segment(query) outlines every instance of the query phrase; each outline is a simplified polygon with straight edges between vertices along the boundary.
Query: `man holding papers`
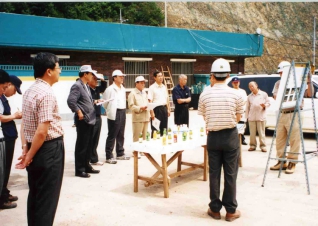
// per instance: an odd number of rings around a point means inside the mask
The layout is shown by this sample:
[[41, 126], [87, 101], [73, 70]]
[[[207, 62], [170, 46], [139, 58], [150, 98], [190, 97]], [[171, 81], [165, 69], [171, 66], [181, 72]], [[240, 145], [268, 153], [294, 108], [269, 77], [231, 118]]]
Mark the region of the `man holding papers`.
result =
[[135, 89], [129, 94], [128, 99], [128, 106], [129, 108], [132, 112], [132, 118], [133, 138], [133, 142], [137, 142], [139, 138], [139, 136], [141, 133], [144, 141], [146, 138], [147, 131], [150, 118], [149, 110], [147, 108], [148, 100], [146, 91], [144, 91], [145, 83], [146, 82], [148, 81], [142, 76], [138, 76], [135, 80]]
[[161, 72], [159, 71], [155, 71], [154, 74], [155, 83], [150, 86], [149, 88], [148, 95], [148, 99], [150, 103], [154, 103], [159, 105], [152, 110], [150, 110], [151, 119], [151, 129], [152, 131], [151, 136], [153, 136], [153, 131], [158, 130], [154, 127], [153, 122], [157, 118], [160, 122], [159, 128], [160, 130], [160, 134], [162, 137], [164, 128], [166, 128], [167, 130], [168, 124], [168, 118], [170, 115], [170, 110], [169, 99], [167, 90], [166, 86], [162, 83], [163, 81], [163, 76]]

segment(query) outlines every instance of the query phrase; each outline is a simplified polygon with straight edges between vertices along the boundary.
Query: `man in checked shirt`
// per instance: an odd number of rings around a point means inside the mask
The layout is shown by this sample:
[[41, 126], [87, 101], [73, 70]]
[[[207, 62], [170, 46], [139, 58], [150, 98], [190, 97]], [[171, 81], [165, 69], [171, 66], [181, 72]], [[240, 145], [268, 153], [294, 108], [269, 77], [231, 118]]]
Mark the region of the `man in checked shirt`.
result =
[[34, 59], [34, 76], [36, 80], [25, 93], [23, 96], [22, 113], [23, 116], [21, 126], [22, 156], [18, 159], [21, 160], [16, 166], [17, 170], [27, 168], [28, 176], [29, 192], [27, 206], [27, 211], [28, 225], [48, 226], [53, 224], [54, 218], [58, 203], [62, 183], [64, 167], [64, 158], [65, 152], [63, 138], [64, 131], [63, 131], [56, 98], [52, 88], [53, 83], [58, 82], [61, 71], [58, 57], [54, 54], [42, 52], [37, 54]]
[[[227, 211], [225, 218], [226, 221], [232, 221], [240, 217], [240, 212], [237, 208], [236, 191], [236, 184], [238, 169], [238, 160], [240, 153], [240, 146], [237, 127], [236, 126], [240, 119], [243, 112], [244, 102], [241, 95], [234, 89], [227, 87], [226, 80], [229, 76], [230, 66], [227, 60], [221, 58], [214, 61], [212, 65], [211, 71], [213, 87], [207, 89], [201, 94], [199, 99], [198, 114], [202, 115], [206, 123], [207, 137], [207, 148], [209, 159], [209, 165], [210, 199], [208, 214], [213, 218], [217, 220], [221, 219], [220, 211], [223, 205]], [[222, 200], [220, 198], [221, 170], [223, 165], [224, 175], [224, 188]]]

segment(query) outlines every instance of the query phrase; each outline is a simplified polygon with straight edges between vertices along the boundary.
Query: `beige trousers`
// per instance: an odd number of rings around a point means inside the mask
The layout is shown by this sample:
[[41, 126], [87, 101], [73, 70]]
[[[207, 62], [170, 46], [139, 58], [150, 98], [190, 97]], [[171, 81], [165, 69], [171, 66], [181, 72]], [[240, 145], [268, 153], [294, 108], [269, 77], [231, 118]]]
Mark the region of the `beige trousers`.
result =
[[139, 136], [141, 132], [143, 136], [143, 140], [147, 139], [146, 138], [146, 136], [148, 129], [148, 123], [150, 122], [134, 122], [132, 123], [133, 133], [133, 142], [137, 142], [139, 140]]
[[252, 148], [256, 148], [257, 146], [256, 136], [256, 132], [257, 132], [259, 136], [260, 148], [266, 148], [265, 130], [265, 127], [266, 121], [249, 121], [250, 139], [250, 147]]
[[[293, 115], [293, 113], [289, 113], [287, 114], [281, 113], [276, 132], [276, 143], [277, 157], [282, 158], [283, 156], [287, 138], [288, 137], [288, 133], [290, 128]], [[291, 132], [289, 141], [290, 145], [290, 150], [287, 156], [287, 159], [291, 159], [298, 160], [298, 154], [292, 154], [295, 153], [299, 153], [300, 146], [301, 136], [299, 128], [298, 114], [296, 114], [294, 121], [292, 130]]]

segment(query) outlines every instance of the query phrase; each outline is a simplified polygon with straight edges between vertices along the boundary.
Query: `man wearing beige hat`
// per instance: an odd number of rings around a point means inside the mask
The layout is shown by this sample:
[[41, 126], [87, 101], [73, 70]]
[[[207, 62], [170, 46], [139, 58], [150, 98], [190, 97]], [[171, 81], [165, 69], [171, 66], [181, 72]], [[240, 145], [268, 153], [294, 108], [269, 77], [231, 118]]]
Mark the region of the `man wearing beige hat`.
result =
[[147, 106], [148, 100], [146, 91], [144, 90], [145, 86], [145, 82], [149, 82], [142, 76], [138, 76], [135, 80], [135, 89], [131, 91], [131, 92], [128, 97], [128, 106], [129, 108], [132, 112], [132, 118], [133, 138], [133, 142], [137, 142], [139, 138], [140, 134], [142, 134], [143, 139], [145, 141], [148, 128], [148, 124], [150, 119], [150, 114], [148, 109], [147, 111]]
[[[106, 154], [106, 163], [112, 164], [116, 164], [118, 160], [129, 160], [131, 157], [125, 156], [124, 149], [124, 138], [126, 118], [126, 92], [125, 87], [121, 84], [123, 84], [125, 74], [124, 74], [119, 70], [114, 70], [112, 74], [113, 84], [109, 86], [106, 90], [103, 95], [103, 99], [107, 100], [112, 99], [114, 100], [104, 103], [107, 115], [108, 133], [105, 150]], [[113, 157], [113, 152], [116, 141], [116, 159]]]

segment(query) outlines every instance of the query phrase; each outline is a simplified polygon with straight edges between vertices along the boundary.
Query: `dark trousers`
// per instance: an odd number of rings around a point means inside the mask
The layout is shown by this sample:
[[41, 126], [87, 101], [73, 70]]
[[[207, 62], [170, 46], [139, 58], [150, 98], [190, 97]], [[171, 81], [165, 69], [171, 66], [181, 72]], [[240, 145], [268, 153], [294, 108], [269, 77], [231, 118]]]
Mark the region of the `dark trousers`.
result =
[[[240, 153], [239, 150], [239, 140], [237, 128], [231, 129], [226, 129], [219, 131], [208, 132], [207, 143], [207, 147], [209, 159], [209, 171], [210, 193], [210, 201], [209, 205], [210, 209], [214, 212], [219, 212], [223, 205], [228, 213], [234, 213], [237, 207], [236, 194], [236, 184], [238, 169], [238, 162]], [[220, 195], [221, 173], [222, 166], [223, 166], [224, 176], [224, 188], [222, 200], [220, 200]]]
[[88, 124], [83, 120], [78, 120], [76, 123], [77, 134], [77, 138], [75, 146], [75, 173], [78, 173], [85, 172], [88, 170], [92, 169], [92, 167], [89, 163], [93, 145], [92, 140], [93, 131], [94, 125], [90, 125]]
[[32, 162], [27, 168], [28, 175], [29, 193], [27, 202], [27, 206], [28, 226], [49, 226], [53, 225], [55, 215], [58, 203], [62, 183], [64, 168], [64, 160], [65, 152], [63, 138], [59, 138], [44, 142], [34, 157]]
[[[167, 107], [165, 106], [159, 106], [155, 108], [154, 109], [155, 119], [156, 117], [159, 121], [160, 119], [160, 127], [159, 125], [160, 132], [161, 137], [163, 134], [164, 128], [168, 129], [168, 116]], [[153, 137], [153, 132], [158, 130], [152, 125], [152, 119], [151, 122], [151, 137]]]
[[5, 141], [0, 141], [0, 194], [1, 194], [3, 186], [5, 174], [6, 158]]
[[187, 104], [175, 104], [174, 115], [174, 121], [176, 125], [181, 125], [186, 124], [189, 128], [189, 105]]
[[114, 120], [107, 119], [108, 125], [108, 135], [106, 141], [106, 146], [105, 150], [106, 154], [106, 159], [110, 159], [113, 158], [113, 151], [115, 143], [116, 141], [116, 151], [117, 157], [123, 156], [124, 154], [124, 138], [126, 119], [126, 109], [117, 109], [116, 115], [116, 119]]
[[5, 143], [6, 156], [5, 161], [5, 169], [4, 180], [1, 194], [0, 203], [6, 202], [8, 200], [10, 192], [7, 187], [10, 175], [13, 157], [15, 145], [15, 141], [17, 140], [13, 139], [15, 140], [6, 140]]
[[93, 133], [92, 138], [93, 146], [90, 158], [90, 162], [93, 163], [94, 163], [98, 162], [99, 158], [98, 157], [97, 149], [99, 141], [100, 135], [101, 130], [102, 122], [101, 116], [96, 116], [96, 122], [93, 128]]

